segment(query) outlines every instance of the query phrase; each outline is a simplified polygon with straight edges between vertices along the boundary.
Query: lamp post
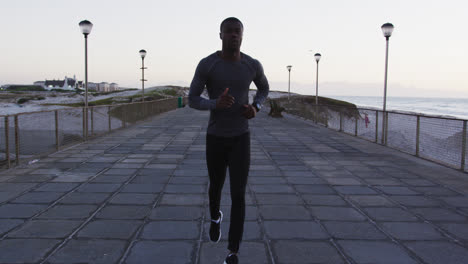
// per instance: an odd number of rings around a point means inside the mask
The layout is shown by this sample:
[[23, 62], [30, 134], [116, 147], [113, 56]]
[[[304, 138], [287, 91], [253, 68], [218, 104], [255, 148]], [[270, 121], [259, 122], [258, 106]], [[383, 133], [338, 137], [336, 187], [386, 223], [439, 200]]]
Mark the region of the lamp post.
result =
[[288, 103], [290, 100], [290, 76], [292, 65], [288, 65], [287, 68], [289, 73], [288, 84]]
[[321, 58], [321, 54], [316, 52], [314, 56], [317, 64], [316, 71], [316, 96], [315, 100], [316, 106], [316, 124], [318, 121], [318, 78], [319, 62]]
[[142, 80], [141, 78], [142, 84], [142, 101], [144, 101], [144, 83], [146, 80], [144, 78], [144, 69], [147, 69], [144, 66], [144, 59], [147, 53], [146, 50], [143, 49], [139, 51], [139, 53], [142, 59], [142, 68], [141, 66], [142, 74]]
[[80, 29], [84, 36], [85, 42], [85, 117], [84, 115], [85, 123], [85, 127], [84, 125], [85, 133], [84, 132], [85, 140], [87, 140], [88, 136], [88, 66], [87, 68], [88, 64], [87, 56], [88, 58], [87, 51], [87, 38], [90, 33], [92, 29], [93, 25], [90, 21], [86, 20], [82, 20], [79, 24]]
[[393, 24], [389, 23], [384, 23], [381, 27], [383, 34], [386, 39], [386, 45], [385, 66], [385, 71], [384, 86], [384, 90], [383, 111], [383, 115], [382, 136], [382, 144], [386, 143], [385, 136], [386, 138], [386, 127], [387, 123], [386, 112], [386, 104], [387, 84], [388, 60], [388, 58], [389, 39], [393, 32], [394, 28]]

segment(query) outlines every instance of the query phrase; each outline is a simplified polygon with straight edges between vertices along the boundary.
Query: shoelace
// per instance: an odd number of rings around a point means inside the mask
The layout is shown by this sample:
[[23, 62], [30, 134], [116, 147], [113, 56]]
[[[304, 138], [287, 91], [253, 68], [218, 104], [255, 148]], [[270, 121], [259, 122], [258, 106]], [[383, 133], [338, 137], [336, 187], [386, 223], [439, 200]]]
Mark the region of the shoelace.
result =
[[221, 221], [221, 217], [217, 220], [210, 220], [213, 222], [217, 224]]

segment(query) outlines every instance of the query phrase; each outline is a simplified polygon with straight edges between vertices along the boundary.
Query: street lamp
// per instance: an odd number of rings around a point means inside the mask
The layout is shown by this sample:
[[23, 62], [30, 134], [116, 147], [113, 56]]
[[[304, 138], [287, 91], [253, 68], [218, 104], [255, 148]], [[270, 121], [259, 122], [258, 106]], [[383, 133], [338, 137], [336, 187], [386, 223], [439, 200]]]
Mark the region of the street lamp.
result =
[[288, 103], [290, 100], [290, 74], [292, 66], [293, 65], [288, 65], [287, 68], [289, 73], [288, 86]]
[[142, 72], [142, 80], [141, 78], [142, 84], [142, 101], [144, 101], [144, 82], [148, 80], [145, 80], [144, 77], [144, 69], [147, 69], [144, 66], [144, 59], [147, 53], [146, 50], [143, 49], [139, 51], [139, 53], [142, 59], [142, 68], [141, 66]]
[[87, 56], [88, 58], [87, 51], [87, 38], [88, 36], [91, 32], [93, 25], [90, 21], [86, 20], [82, 20], [79, 24], [80, 29], [84, 36], [85, 40], [85, 118], [85, 127], [84, 125], [85, 133], [85, 140], [87, 140], [88, 134], [88, 72], [87, 65], [88, 67]]
[[316, 106], [316, 124], [318, 121], [318, 76], [319, 62], [321, 58], [321, 54], [320, 53], [316, 53], [314, 56], [317, 64], [316, 71], [316, 96], [315, 100]]
[[387, 120], [386, 115], [386, 102], [387, 86], [387, 82], [388, 62], [388, 55], [389, 39], [393, 32], [394, 28], [393, 24], [389, 23], [384, 23], [381, 27], [383, 34], [386, 39], [386, 46], [385, 67], [385, 72], [384, 87], [384, 91], [383, 112], [383, 119], [382, 140], [382, 144], [386, 143], [386, 139], [385, 141], [384, 138], [386, 135], [385, 131], [386, 127]]

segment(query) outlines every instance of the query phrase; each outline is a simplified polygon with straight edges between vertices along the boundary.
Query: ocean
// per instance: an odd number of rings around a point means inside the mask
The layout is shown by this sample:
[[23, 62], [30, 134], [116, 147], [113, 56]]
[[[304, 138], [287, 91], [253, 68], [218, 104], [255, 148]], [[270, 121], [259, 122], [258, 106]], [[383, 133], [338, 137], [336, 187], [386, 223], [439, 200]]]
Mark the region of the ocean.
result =
[[[405, 97], [387, 97], [387, 110], [397, 110], [439, 116], [449, 116], [464, 119], [468, 119], [468, 98], [439, 98]], [[369, 107], [382, 109], [383, 105], [383, 97], [371, 96], [326, 96], [324, 97], [332, 98], [352, 103], [360, 107]]]

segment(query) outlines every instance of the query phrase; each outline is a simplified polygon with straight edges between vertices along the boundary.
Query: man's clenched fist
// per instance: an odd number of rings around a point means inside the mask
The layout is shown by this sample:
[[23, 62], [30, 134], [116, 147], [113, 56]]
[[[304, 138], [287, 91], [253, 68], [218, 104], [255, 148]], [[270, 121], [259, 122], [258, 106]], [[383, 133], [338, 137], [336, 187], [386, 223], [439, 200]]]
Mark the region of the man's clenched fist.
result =
[[225, 90], [217, 100], [216, 105], [216, 109], [225, 109], [230, 107], [233, 105], [235, 101], [234, 97], [228, 94], [229, 88], [226, 88]]
[[245, 109], [243, 113], [243, 116], [247, 118], [248, 119], [254, 118], [255, 117], [257, 112], [255, 108], [251, 105], [243, 105], [244, 109]]

